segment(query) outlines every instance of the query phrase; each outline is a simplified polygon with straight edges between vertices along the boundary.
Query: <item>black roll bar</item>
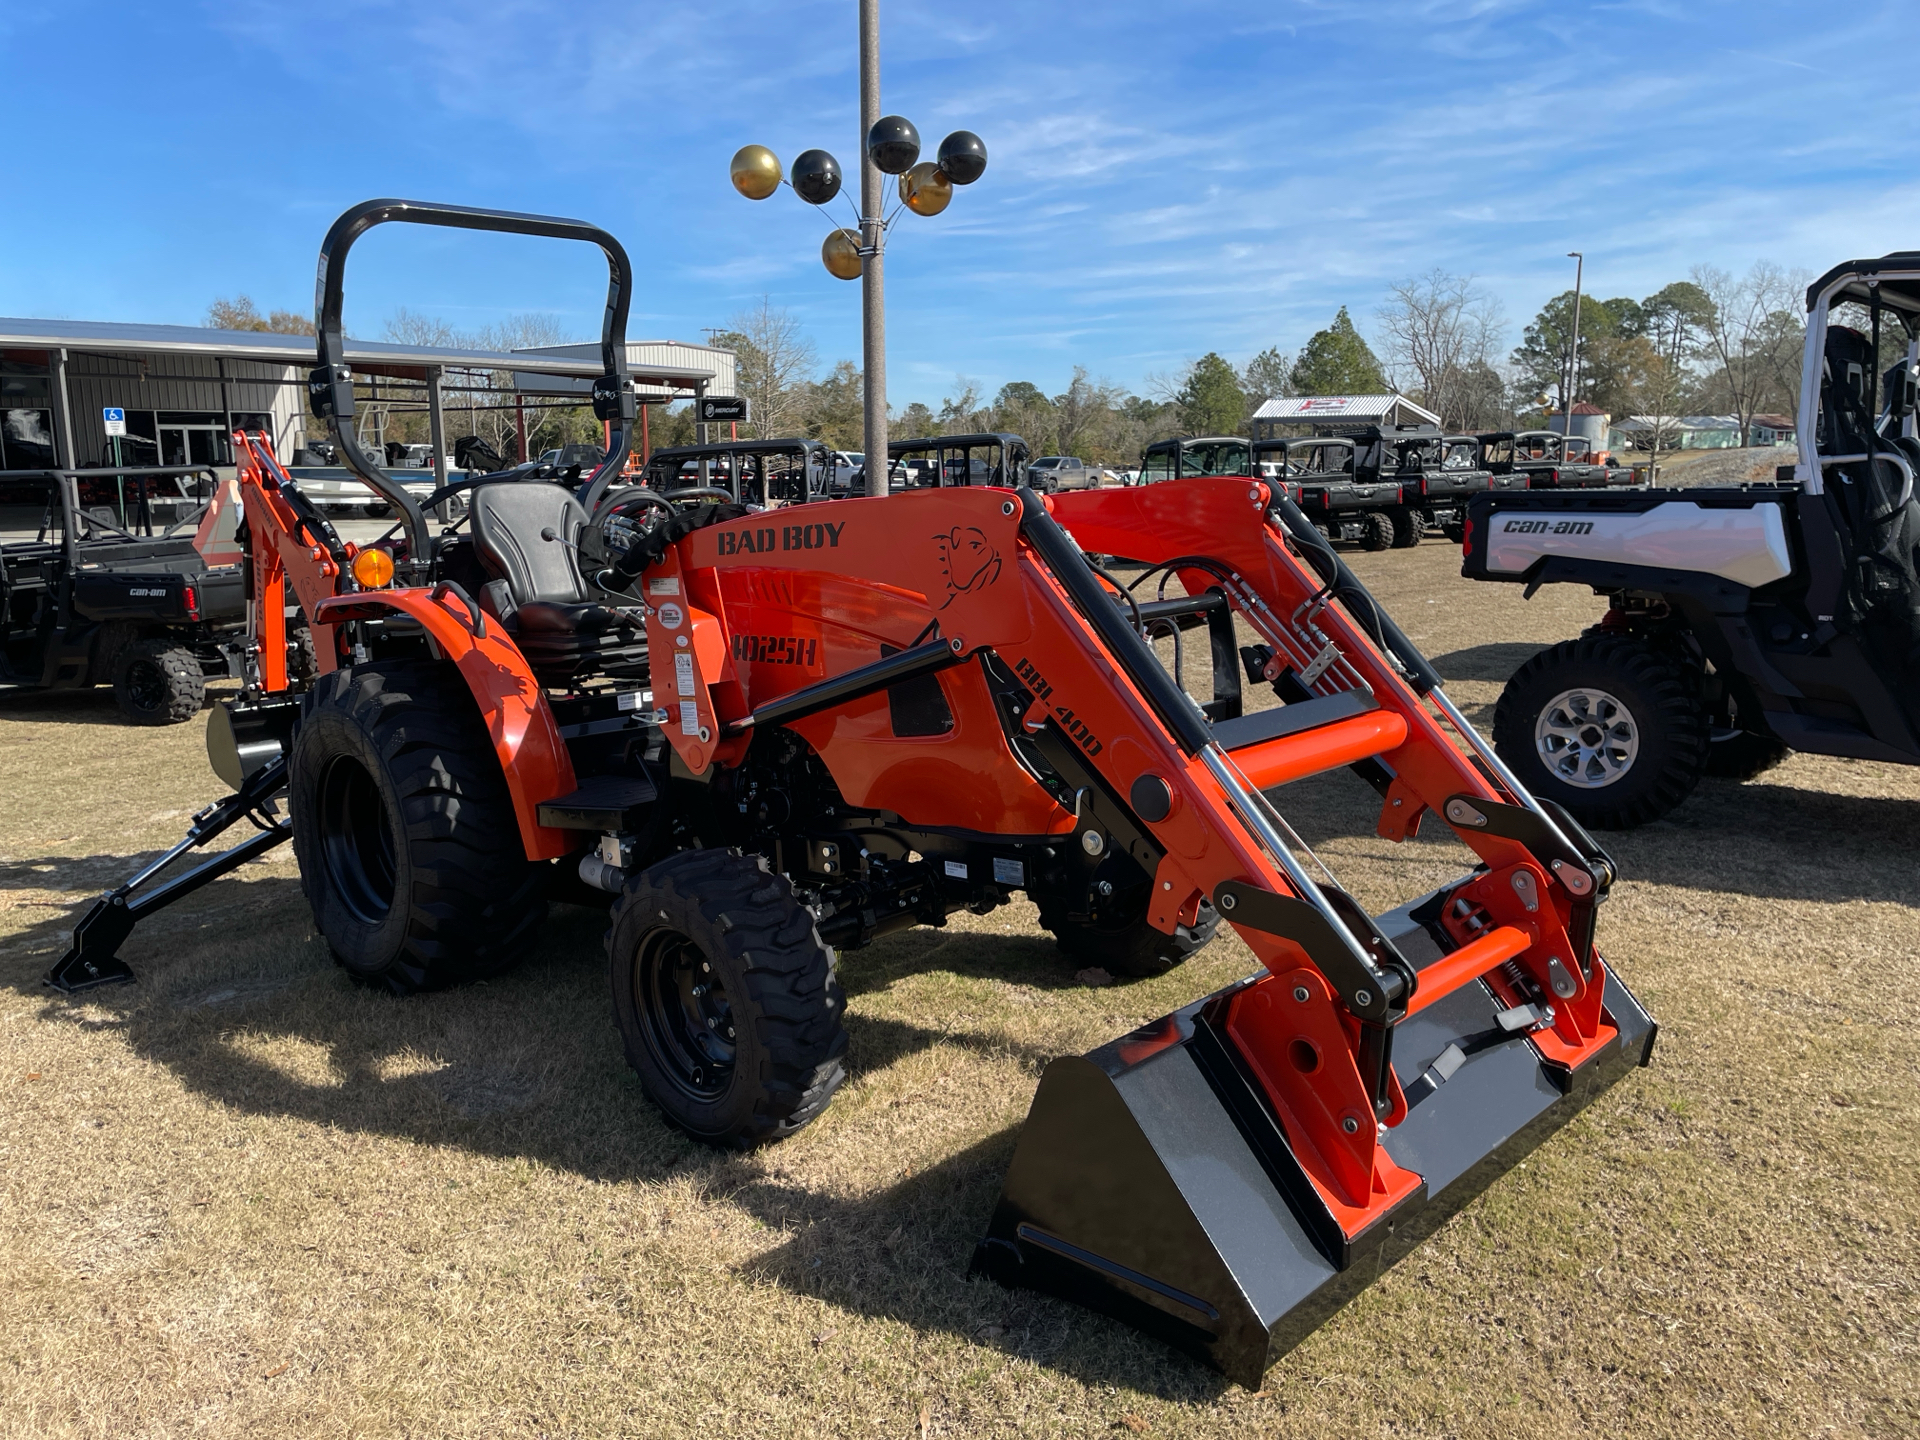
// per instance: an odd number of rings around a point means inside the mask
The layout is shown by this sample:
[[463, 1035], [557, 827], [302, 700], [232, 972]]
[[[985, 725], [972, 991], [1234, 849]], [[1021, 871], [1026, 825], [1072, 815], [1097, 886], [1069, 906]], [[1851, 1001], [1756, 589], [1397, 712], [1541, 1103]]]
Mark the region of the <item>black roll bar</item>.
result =
[[342, 315], [345, 261], [352, 244], [369, 229], [382, 223], [398, 222], [585, 241], [599, 246], [608, 260], [610, 280], [601, 338], [603, 375], [593, 382], [595, 417], [619, 423], [605, 460], [587, 483], [584, 503], [590, 513], [612, 478], [619, 474], [628, 452], [637, 403], [627, 379], [626, 330], [633, 285], [632, 265], [620, 242], [603, 229], [575, 219], [397, 199], [365, 201], [341, 214], [329, 229], [320, 249], [315, 305], [317, 365], [309, 376], [309, 402], [313, 415], [326, 420], [348, 468], [397, 509], [406, 527], [413, 566], [424, 566], [428, 557], [424, 514], [415, 498], [390, 480], [359, 445], [350, 425], [355, 413], [352, 373], [344, 361]]

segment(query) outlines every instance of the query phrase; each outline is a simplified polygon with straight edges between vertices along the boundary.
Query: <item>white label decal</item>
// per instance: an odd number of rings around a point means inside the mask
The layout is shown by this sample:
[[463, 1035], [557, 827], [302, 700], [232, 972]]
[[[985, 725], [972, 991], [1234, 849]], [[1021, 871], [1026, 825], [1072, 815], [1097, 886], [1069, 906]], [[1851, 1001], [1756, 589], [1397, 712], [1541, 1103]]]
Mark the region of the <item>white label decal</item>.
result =
[[676, 683], [677, 695], [684, 697], [693, 696], [695, 692], [695, 681], [693, 669], [693, 657], [687, 653], [677, 653], [674, 657], [675, 661]]
[[640, 709], [646, 697], [646, 692], [638, 690], [620, 692], [617, 696], [617, 709], [623, 712]]
[[1022, 861], [996, 856], [993, 861], [993, 874], [996, 883], [1017, 887], [1024, 886], [1024, 867]]
[[660, 606], [656, 613], [661, 623], [666, 629], [673, 630], [679, 629], [683, 623], [685, 617], [681, 607], [676, 604], [670, 602]]
[[680, 594], [680, 579], [676, 576], [655, 577], [648, 581], [648, 595], [665, 596], [676, 596]]
[[682, 701], [679, 706], [682, 735], [697, 736], [700, 729], [697, 706], [693, 701]]
[[968, 866], [964, 863], [951, 861], [945, 861], [944, 866], [945, 876], [964, 880], [969, 878]]

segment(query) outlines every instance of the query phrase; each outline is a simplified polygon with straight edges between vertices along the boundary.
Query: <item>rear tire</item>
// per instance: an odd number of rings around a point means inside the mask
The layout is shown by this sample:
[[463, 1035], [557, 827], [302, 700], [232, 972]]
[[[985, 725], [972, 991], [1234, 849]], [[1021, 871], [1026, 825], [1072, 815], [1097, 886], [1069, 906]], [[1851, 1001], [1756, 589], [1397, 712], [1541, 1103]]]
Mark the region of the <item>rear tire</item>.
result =
[[134, 724], [156, 726], [183, 723], [199, 713], [204, 704], [205, 682], [200, 662], [192, 653], [164, 636], [133, 641], [122, 648], [115, 660], [113, 685], [116, 701], [124, 716]]
[[465, 680], [450, 661], [388, 661], [328, 673], [307, 693], [289, 767], [294, 849], [316, 925], [341, 965], [358, 980], [399, 993], [413, 993], [499, 974], [524, 955], [545, 916], [545, 867], [526, 859], [510, 794], [487, 732]]
[[1534, 794], [1558, 802], [1589, 828], [1622, 829], [1648, 823], [1678, 806], [1696, 787], [1707, 756], [1708, 730], [1692, 669], [1633, 639], [1585, 637], [1557, 645], [1528, 660], [1510, 679], [1496, 707], [1493, 730], [1497, 752]]
[[1392, 546], [1394, 535], [1393, 523], [1386, 513], [1368, 512], [1362, 517], [1360, 545], [1363, 550], [1370, 552], [1384, 551]]
[[1703, 772], [1707, 776], [1743, 781], [1751, 779], [1777, 766], [1791, 753], [1787, 745], [1770, 735], [1762, 735], [1742, 730], [1723, 730], [1716, 728], [1711, 731]]
[[1399, 508], [1388, 513], [1392, 532], [1391, 548], [1398, 549], [1412, 548], [1418, 545], [1423, 537], [1424, 525], [1422, 516], [1411, 509]]
[[835, 973], [835, 953], [820, 938], [811, 912], [799, 903], [786, 877], [770, 873], [763, 858], [715, 849], [681, 851], [631, 877], [614, 907], [607, 939], [614, 1015], [628, 1061], [667, 1122], [698, 1142], [738, 1150], [785, 1138], [818, 1117], [846, 1077], [845, 1000]]

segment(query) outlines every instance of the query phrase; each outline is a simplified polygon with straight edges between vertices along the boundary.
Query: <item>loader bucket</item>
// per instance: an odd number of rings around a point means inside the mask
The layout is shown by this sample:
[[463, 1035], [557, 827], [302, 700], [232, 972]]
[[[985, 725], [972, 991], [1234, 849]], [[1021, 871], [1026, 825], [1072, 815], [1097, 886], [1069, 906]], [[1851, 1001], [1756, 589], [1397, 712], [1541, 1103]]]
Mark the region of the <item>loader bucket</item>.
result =
[[[1365, 1206], [1347, 1205], [1294, 1151], [1311, 1138], [1288, 1132], [1252, 1069], [1259, 1059], [1235, 1038], [1257, 1013], [1279, 1016], [1258, 1047], [1287, 1053], [1288, 979], [1261, 972], [1085, 1055], [1054, 1060], [1042, 1077], [987, 1233], [976, 1248], [972, 1268], [1005, 1284], [1045, 1291], [1112, 1315], [1206, 1361], [1241, 1385], [1256, 1389], [1267, 1367], [1633, 1067], [1647, 1063], [1658, 1027], [1615, 975], [1606, 975], [1602, 1014], [1616, 1035], [1574, 1068], [1555, 1062], [1485, 982], [1463, 986], [1399, 1024], [1393, 1067], [1408, 1101], [1404, 1120], [1379, 1132], [1387, 1163], [1375, 1166]], [[1448, 893], [1438, 892], [1375, 921], [1419, 971], [1445, 958], [1433, 921]]]

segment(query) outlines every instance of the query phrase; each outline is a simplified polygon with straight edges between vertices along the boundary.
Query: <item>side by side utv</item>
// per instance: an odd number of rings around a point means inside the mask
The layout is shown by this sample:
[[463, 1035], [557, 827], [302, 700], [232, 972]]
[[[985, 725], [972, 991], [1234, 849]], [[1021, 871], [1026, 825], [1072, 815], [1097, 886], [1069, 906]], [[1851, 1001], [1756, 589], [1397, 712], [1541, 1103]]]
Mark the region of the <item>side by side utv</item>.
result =
[[[718, 1147], [778, 1141], [821, 1114], [844, 1079], [847, 1042], [837, 950], [1026, 895], [1066, 949], [1128, 974], [1166, 970], [1229, 924], [1255, 953], [1257, 971], [1093, 1052], [1049, 1064], [972, 1266], [1002, 1283], [1049, 1290], [1121, 1316], [1252, 1385], [1275, 1358], [1649, 1054], [1656, 1029], [1594, 940], [1614, 863], [1568, 813], [1532, 796], [1447, 698], [1439, 678], [1291, 500], [1249, 476], [1204, 476], [1052, 497], [956, 475], [894, 495], [763, 508], [616, 486], [634, 413], [624, 337], [632, 274], [618, 241], [584, 222], [376, 200], [342, 215], [323, 243], [310, 405], [375, 489], [385, 480], [354, 443], [355, 383], [339, 359], [343, 264], [357, 235], [394, 220], [575, 239], [600, 246], [612, 272], [594, 403], [614, 435], [607, 461], [581, 486], [465, 480], [466, 518], [433, 537], [410, 495], [393, 488], [403, 536], [366, 549], [341, 544], [258, 437], [243, 437], [254, 649], [246, 692], [209, 729], [213, 761], [237, 792], [198, 817], [178, 855], [250, 817], [259, 833], [164, 883], [161, 857], [89, 913], [48, 982], [72, 990], [130, 974], [113, 952], [141, 915], [289, 837], [318, 928], [347, 971], [370, 985], [415, 992], [498, 972], [525, 953], [559, 877], [605, 893], [612, 1013], [629, 1060], [667, 1123]], [[1446, 825], [1476, 862], [1447, 885], [1374, 916], [1344, 889], [1290, 826], [1274, 796], [1292, 781], [1344, 767], [1368, 782], [1369, 819], [1390, 840]], [[286, 673], [278, 624], [289, 588], [313, 623], [320, 674], [304, 687]], [[1206, 639], [1205, 681], [1191, 694], [1145, 638], [1162, 626]], [[1142, 563], [1125, 585], [1086, 557], [1118, 552]]]
[[1378, 551], [1417, 542], [1417, 535], [1403, 541], [1401, 535], [1412, 524], [1403, 505], [1401, 480], [1359, 467], [1359, 449], [1354, 437], [1321, 436], [1257, 441], [1252, 445], [1252, 462], [1256, 467], [1275, 466], [1297, 490], [1297, 505], [1312, 523], [1331, 540], [1358, 544], [1363, 550]]
[[[122, 716], [137, 725], [184, 723], [202, 710], [206, 677], [239, 676], [244, 642], [242, 576], [238, 566], [208, 566], [202, 554], [216, 474], [202, 466], [0, 471], [0, 684], [64, 690], [111, 684]], [[178, 494], [183, 480], [207, 493], [198, 499]]]
[[[1463, 574], [1480, 580], [1588, 586], [1610, 602], [1599, 625], [1536, 656], [1511, 677], [1495, 714], [1495, 739], [1505, 760], [1530, 786], [1595, 827], [1626, 827], [1654, 820], [1685, 800], [1703, 774], [1749, 779], [1778, 763], [1791, 750], [1920, 765], [1920, 501], [1916, 501], [1916, 376], [1920, 374], [1920, 252], [1838, 265], [1810, 287], [1801, 384], [1798, 462], [1785, 483], [1483, 498], [1471, 507]], [[1883, 330], [1904, 352], [1882, 375]], [[1841, 305], [1859, 311], [1864, 330], [1832, 322]]]

